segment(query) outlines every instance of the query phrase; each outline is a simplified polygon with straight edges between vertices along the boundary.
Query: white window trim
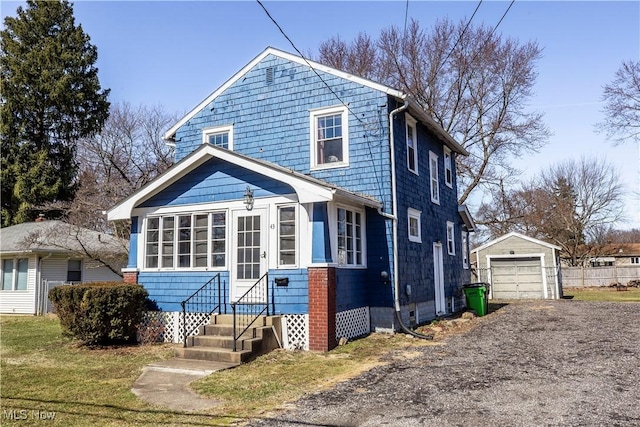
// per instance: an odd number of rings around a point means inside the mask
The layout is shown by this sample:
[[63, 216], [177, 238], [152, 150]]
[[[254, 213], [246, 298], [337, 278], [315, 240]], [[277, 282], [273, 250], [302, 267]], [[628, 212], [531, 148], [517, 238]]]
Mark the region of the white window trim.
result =
[[[430, 191], [430, 198], [433, 203], [440, 204], [439, 174], [438, 167], [438, 156], [430, 150], [429, 155], [429, 169]], [[434, 182], [434, 178], [433, 173], [434, 175], [433, 166], [435, 160], [435, 185]], [[434, 184], [437, 191], [436, 193], [437, 197], [434, 197]]]
[[445, 146], [444, 149], [444, 159], [445, 179], [445, 183], [449, 188], [453, 188], [453, 180], [452, 157], [452, 153], [449, 148]]
[[447, 250], [449, 255], [454, 255], [456, 254], [455, 247], [455, 230], [454, 223], [450, 221], [447, 221]]
[[462, 231], [461, 236], [462, 254], [463, 268], [465, 269], [469, 269], [469, 263], [468, 242], [468, 232], [466, 231]]
[[[0, 292], [29, 292], [29, 267], [30, 259], [27, 257], [8, 257], [6, 258], [2, 258], [0, 262]], [[27, 280], [26, 289], [18, 289], [18, 261], [24, 258], [27, 262], [27, 274], [26, 278]], [[12, 266], [11, 289], [3, 289], [4, 283], [4, 264], [5, 260], [12, 260]]]
[[[409, 241], [418, 243], [422, 243], [421, 236], [421, 211], [412, 208], [408, 208], [408, 218], [407, 222]], [[416, 219], [418, 224], [418, 235], [416, 236], [412, 235], [411, 230], [411, 219]]]
[[[348, 114], [348, 110], [346, 106], [341, 105], [331, 107], [309, 110], [310, 114], [310, 170], [320, 170], [337, 168], [349, 166], [349, 137]], [[336, 114], [338, 113], [342, 114], [342, 138], [343, 160], [339, 162], [317, 164], [317, 146], [317, 118], [321, 116]]]
[[68, 278], [69, 276], [69, 272], [72, 271], [78, 271], [76, 270], [70, 270], [69, 267], [69, 262], [72, 261], [79, 261], [80, 263], [80, 280], [78, 281], [72, 281], [75, 283], [82, 283], [84, 274], [83, 275], [84, 267], [84, 263], [82, 259], [80, 258], [69, 258], [67, 261], [67, 282], [69, 283], [73, 282]]
[[[141, 271], [224, 271], [228, 269], [229, 257], [230, 222], [229, 215], [229, 211], [225, 209], [213, 209], [215, 210], [197, 211], [185, 211], [157, 214], [149, 215], [143, 218], [143, 229], [139, 239], [138, 246], [141, 257], [139, 265]], [[225, 264], [222, 266], [212, 266], [212, 259], [211, 246], [213, 237], [211, 227], [210, 219], [208, 220], [207, 231], [208, 244], [207, 263], [207, 267], [180, 267], [178, 257], [179, 246], [178, 239], [178, 217], [186, 215], [198, 215], [207, 214], [211, 219], [211, 215], [217, 213], [225, 213]], [[160, 219], [160, 224], [158, 246], [158, 267], [147, 267], [147, 232], [149, 218], [174, 217], [173, 266], [169, 267], [161, 266], [162, 249], [161, 240], [162, 228]], [[191, 241], [191, 259], [190, 263], [194, 263], [193, 235]], [[192, 230], [193, 228], [193, 218], [192, 220]]]
[[[277, 269], [293, 269], [298, 268], [300, 257], [300, 236], [301, 226], [299, 218], [299, 210], [297, 204], [283, 204], [277, 206], [276, 213], [277, 222], [276, 227], [277, 227], [276, 250], [277, 255], [276, 266]], [[281, 241], [280, 238], [280, 209], [294, 207], [295, 235], [295, 255], [294, 264], [280, 264], [279, 256], [281, 247], [280, 246]]]
[[[367, 260], [366, 221], [365, 210], [357, 208], [348, 205], [336, 204], [334, 209], [332, 209], [332, 213], [329, 217], [329, 220], [333, 226], [329, 228], [332, 238], [332, 257], [337, 268], [360, 269], [367, 268]], [[339, 219], [338, 210], [343, 209], [356, 213], [359, 213], [361, 218], [361, 242], [362, 264], [339, 264], [338, 253], [338, 217]]]
[[[407, 151], [407, 166], [408, 170], [417, 175], [419, 175], [418, 158], [418, 151], [417, 128], [417, 121], [413, 117], [408, 114], [405, 114], [406, 128], [406, 133], [405, 135], [406, 139]], [[415, 169], [410, 169], [409, 136], [409, 130], [410, 126], [413, 130], [413, 148], [414, 150], [413, 157]]]
[[[202, 143], [204, 144], [208, 143], [209, 137], [211, 135], [224, 133], [228, 133], [228, 150], [233, 150], [233, 125], [226, 125], [222, 126], [210, 127], [203, 128], [202, 133]], [[224, 148], [223, 146], [219, 148]]]

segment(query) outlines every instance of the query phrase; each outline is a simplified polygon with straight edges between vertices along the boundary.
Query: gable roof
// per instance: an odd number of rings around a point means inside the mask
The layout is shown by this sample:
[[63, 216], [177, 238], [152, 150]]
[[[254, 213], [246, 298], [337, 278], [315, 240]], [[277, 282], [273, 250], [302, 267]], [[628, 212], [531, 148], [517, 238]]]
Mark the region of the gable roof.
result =
[[213, 158], [218, 159], [272, 178], [290, 185], [296, 193], [300, 203], [322, 202], [339, 200], [351, 202], [375, 208], [382, 208], [382, 203], [370, 196], [354, 193], [329, 183], [272, 163], [257, 159], [232, 151], [209, 144], [203, 144], [155, 179], [135, 192], [112, 208], [107, 213], [107, 220], [129, 219], [132, 211], [135, 207], [186, 175], [192, 170]]
[[0, 229], [0, 253], [5, 254], [36, 253], [71, 253], [80, 254], [88, 252], [93, 252], [126, 256], [126, 242], [122, 242], [110, 235], [85, 228], [76, 226], [57, 220], [47, 220], [45, 221], [23, 223]]
[[403, 102], [408, 102], [410, 111], [443, 142], [454, 151], [463, 155], [469, 155], [468, 151], [456, 141], [410, 96], [396, 89], [345, 72], [272, 47], [268, 47], [206, 98], [169, 129], [162, 137], [167, 141], [174, 141], [177, 130], [186, 123], [232, 85], [239, 80], [267, 56], [271, 55], [342, 78], [387, 94]]
[[488, 242], [472, 250], [471, 253], [476, 253], [487, 248], [505, 240], [511, 237], [515, 237], [523, 239], [533, 243], [547, 247], [551, 249], [561, 250], [561, 247], [527, 236], [517, 232], [511, 232], [506, 234]]

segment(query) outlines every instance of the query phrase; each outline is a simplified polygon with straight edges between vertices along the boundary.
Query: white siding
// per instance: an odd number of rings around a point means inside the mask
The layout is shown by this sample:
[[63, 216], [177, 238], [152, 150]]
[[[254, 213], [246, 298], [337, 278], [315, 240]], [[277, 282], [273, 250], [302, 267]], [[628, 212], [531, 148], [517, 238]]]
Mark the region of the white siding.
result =
[[85, 282], [110, 281], [115, 281], [120, 282], [124, 279], [113, 272], [108, 268], [101, 265], [97, 262], [93, 261], [84, 261], [83, 264], [82, 281]]
[[0, 290], [0, 313], [9, 314], [35, 314], [36, 275], [36, 269], [37, 255], [31, 255], [29, 256], [24, 256], [10, 257], [15, 259], [24, 258], [28, 258], [27, 290], [17, 291], [4, 291]]

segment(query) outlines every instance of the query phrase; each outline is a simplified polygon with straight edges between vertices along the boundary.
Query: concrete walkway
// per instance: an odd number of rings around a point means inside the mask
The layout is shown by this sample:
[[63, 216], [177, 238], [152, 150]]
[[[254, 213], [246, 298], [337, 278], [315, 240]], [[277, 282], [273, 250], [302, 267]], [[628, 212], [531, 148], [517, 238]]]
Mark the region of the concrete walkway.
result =
[[203, 398], [191, 390], [190, 383], [220, 370], [227, 369], [237, 366], [233, 364], [175, 358], [147, 365], [143, 368], [143, 372], [133, 385], [132, 392], [142, 400], [148, 403], [174, 410], [187, 412], [210, 409], [218, 404], [216, 400]]

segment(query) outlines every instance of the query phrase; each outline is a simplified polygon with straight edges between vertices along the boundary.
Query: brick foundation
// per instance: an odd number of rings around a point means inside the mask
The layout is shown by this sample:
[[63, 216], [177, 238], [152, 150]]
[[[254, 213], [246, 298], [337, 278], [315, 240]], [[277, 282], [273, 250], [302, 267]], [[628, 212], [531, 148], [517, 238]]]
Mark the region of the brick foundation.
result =
[[334, 267], [308, 267], [309, 293], [309, 350], [314, 351], [327, 351], [336, 347], [336, 272]]
[[138, 272], [136, 271], [129, 271], [123, 273], [123, 279], [124, 283], [135, 284], [137, 284]]

